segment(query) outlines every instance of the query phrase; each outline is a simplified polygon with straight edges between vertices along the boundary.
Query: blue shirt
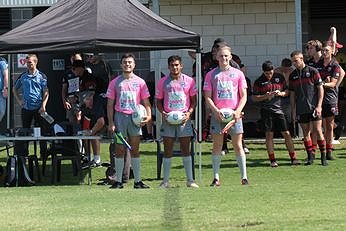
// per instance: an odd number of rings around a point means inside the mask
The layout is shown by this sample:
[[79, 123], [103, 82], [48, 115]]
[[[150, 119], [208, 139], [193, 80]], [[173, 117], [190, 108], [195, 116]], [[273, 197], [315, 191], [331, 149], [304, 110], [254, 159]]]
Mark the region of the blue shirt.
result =
[[8, 65], [5, 59], [1, 58], [0, 59], [0, 92], [3, 89], [4, 85], [4, 77], [3, 72], [8, 69]]
[[24, 109], [31, 110], [35, 110], [40, 108], [42, 104], [43, 94], [44, 91], [47, 90], [47, 78], [45, 74], [37, 70], [36, 71], [36, 72], [32, 75], [27, 72], [22, 73], [19, 77], [15, 83], [15, 89], [20, 89], [22, 90], [24, 105], [23, 104]]

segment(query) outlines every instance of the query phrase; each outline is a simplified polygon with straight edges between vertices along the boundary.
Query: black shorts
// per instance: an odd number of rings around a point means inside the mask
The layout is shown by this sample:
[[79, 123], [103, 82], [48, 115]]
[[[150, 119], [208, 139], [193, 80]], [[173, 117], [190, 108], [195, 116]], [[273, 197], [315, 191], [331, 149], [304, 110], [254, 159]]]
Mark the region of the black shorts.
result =
[[297, 116], [298, 123], [309, 123], [309, 122], [321, 120], [323, 118], [320, 116], [315, 117], [314, 118], [313, 113], [312, 111], [311, 113], [309, 113], [298, 115]]
[[322, 118], [330, 117], [338, 115], [338, 109], [337, 105], [335, 105], [323, 104], [322, 107]]
[[274, 113], [270, 111], [266, 110], [261, 110], [261, 119], [263, 124], [262, 125], [264, 132], [272, 132], [277, 131], [281, 132], [284, 131], [288, 131], [288, 128], [286, 119], [284, 114], [280, 114]]

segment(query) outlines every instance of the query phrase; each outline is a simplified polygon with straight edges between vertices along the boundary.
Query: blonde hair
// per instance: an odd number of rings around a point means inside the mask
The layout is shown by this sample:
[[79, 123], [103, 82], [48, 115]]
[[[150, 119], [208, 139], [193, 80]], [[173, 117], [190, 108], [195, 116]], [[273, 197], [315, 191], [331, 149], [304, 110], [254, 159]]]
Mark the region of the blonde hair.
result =
[[231, 54], [231, 47], [230, 47], [226, 45], [222, 46], [219, 46], [217, 49], [217, 53], [221, 51], [222, 50], [228, 50]]
[[37, 64], [38, 58], [36, 54], [28, 54], [26, 57], [26, 59], [33, 58], [36, 62]]

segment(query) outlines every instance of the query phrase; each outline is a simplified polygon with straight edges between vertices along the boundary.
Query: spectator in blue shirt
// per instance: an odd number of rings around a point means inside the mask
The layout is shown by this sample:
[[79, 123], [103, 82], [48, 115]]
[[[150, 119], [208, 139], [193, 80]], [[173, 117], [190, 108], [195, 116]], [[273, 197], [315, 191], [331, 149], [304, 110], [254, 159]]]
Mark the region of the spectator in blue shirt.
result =
[[8, 65], [5, 59], [4, 59], [0, 57], [0, 92], [1, 90], [0, 97], [0, 122], [1, 122], [5, 114], [6, 110], [6, 99], [8, 95]]
[[[30, 128], [31, 126], [32, 120], [34, 120], [34, 126], [39, 127], [44, 127], [44, 119], [39, 115], [46, 111], [46, 105], [48, 100], [49, 94], [47, 86], [47, 79], [46, 75], [37, 69], [38, 57], [34, 54], [29, 54], [26, 59], [27, 71], [23, 72], [18, 78], [15, 83], [13, 89], [13, 93], [18, 103], [22, 108], [21, 114], [22, 116], [22, 128]], [[44, 151], [45, 153], [46, 148], [44, 143], [40, 142], [40, 152], [42, 155]], [[19, 94], [20, 90], [22, 94], [21, 98]]]

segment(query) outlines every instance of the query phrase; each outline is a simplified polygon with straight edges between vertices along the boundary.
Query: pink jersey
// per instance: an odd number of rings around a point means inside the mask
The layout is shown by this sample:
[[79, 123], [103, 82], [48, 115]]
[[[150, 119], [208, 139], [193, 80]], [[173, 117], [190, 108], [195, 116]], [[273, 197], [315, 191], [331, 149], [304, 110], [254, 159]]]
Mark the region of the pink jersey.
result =
[[149, 98], [150, 94], [145, 81], [136, 75], [132, 74], [132, 76], [130, 79], [126, 79], [121, 75], [118, 76], [109, 83], [106, 95], [109, 99], [115, 100], [115, 104], [114, 109], [119, 112], [122, 112], [126, 114], [131, 114], [136, 110], [136, 105], [140, 104], [141, 100]]
[[156, 93], [155, 95], [156, 99], [163, 99], [164, 112], [178, 111], [187, 112], [190, 106], [190, 97], [196, 95], [197, 91], [195, 81], [190, 77], [182, 73], [178, 80], [173, 80], [169, 75], [162, 78], [159, 81], [156, 88]]
[[242, 89], [247, 88], [246, 80], [244, 74], [239, 70], [232, 67], [226, 71], [222, 71], [217, 67], [206, 74], [203, 90], [206, 92], [211, 92], [211, 97], [216, 107], [220, 109], [223, 108], [227, 108], [236, 109], [239, 103], [240, 97], [239, 93]]

